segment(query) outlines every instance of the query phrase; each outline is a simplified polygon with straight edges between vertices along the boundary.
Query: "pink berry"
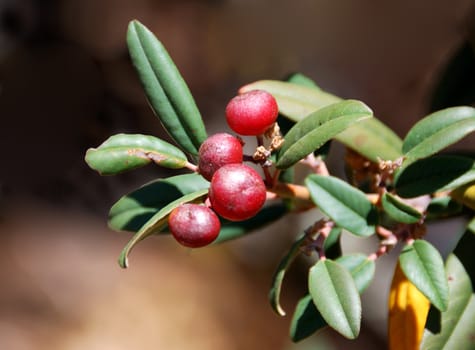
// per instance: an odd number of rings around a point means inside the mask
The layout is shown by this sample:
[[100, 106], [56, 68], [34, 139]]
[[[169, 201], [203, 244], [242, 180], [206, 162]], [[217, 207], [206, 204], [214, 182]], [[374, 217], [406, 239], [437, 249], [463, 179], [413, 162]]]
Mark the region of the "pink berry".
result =
[[216, 171], [211, 181], [209, 193], [209, 200], [214, 211], [224, 218], [233, 221], [241, 221], [252, 217], [256, 215], [265, 203], [266, 197], [266, 188], [264, 182], [258, 172], [249, 166], [242, 164], [230, 164], [222, 167]]
[[278, 106], [274, 97], [266, 91], [260, 90], [253, 90], [237, 96], [230, 100], [225, 111], [227, 122], [231, 129], [237, 133], [243, 135], [258, 135], [262, 134], [273, 125], [277, 118], [278, 114]]
[[185, 246], [194, 248], [206, 246], [216, 239], [220, 231], [220, 221], [216, 214], [209, 208], [203, 205], [195, 204], [182, 204], [174, 209], [169, 216], [168, 223], [170, 232], [179, 243]]
[[210, 181], [216, 170], [225, 165], [236, 163], [242, 163], [243, 157], [243, 149], [241, 140], [227, 133], [218, 133], [207, 138], [202, 144], [199, 149], [199, 164], [198, 162], [199, 173], [206, 179]]

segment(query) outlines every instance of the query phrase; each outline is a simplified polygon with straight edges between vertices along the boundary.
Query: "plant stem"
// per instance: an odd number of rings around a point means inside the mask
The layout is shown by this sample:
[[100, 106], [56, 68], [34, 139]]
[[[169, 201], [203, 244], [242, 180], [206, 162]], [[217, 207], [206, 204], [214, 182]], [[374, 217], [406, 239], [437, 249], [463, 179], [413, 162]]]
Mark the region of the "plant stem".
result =
[[198, 166], [194, 164], [187, 161], [185, 165], [186, 168], [194, 172], [198, 173]]
[[299, 185], [286, 183], [278, 182], [271, 188], [267, 190], [273, 193], [282, 198], [296, 198], [304, 200], [310, 200], [310, 194], [306, 186]]

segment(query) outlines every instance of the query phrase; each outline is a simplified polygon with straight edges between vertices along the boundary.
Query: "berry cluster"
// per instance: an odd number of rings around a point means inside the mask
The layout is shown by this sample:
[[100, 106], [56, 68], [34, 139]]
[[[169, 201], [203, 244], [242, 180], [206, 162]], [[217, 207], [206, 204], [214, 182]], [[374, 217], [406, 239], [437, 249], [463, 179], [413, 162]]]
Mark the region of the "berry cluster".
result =
[[[241, 139], [226, 133], [219, 133], [211, 136], [201, 144], [199, 151], [199, 160], [197, 170], [204, 178], [211, 182], [207, 204], [183, 204], [174, 209], [170, 215], [168, 221], [170, 231], [177, 241], [184, 246], [196, 248], [208, 245], [216, 239], [220, 231], [220, 221], [216, 213], [223, 218], [233, 221], [239, 221], [249, 219], [257, 214], [266, 201], [266, 186], [260, 174], [253, 168], [243, 163], [243, 143]], [[272, 95], [262, 90], [254, 90], [237, 96], [230, 100], [225, 111], [227, 122], [231, 129], [238, 134], [247, 136], [251, 135], [260, 136], [273, 126], [279, 113], [276, 101]]]

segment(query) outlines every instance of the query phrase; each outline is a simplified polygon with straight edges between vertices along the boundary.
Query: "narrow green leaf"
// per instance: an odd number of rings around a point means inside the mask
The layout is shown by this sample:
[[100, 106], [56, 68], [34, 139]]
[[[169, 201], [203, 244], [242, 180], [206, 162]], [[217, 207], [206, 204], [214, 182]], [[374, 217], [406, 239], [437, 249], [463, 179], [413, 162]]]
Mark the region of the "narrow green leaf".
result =
[[113, 175], [141, 167], [152, 162], [164, 167], [173, 169], [177, 169], [185, 167], [187, 160], [186, 155], [180, 150], [174, 146], [158, 138], [149, 135], [133, 134], [118, 134], [110, 137], [97, 148], [91, 148], [87, 150], [85, 159], [89, 167], [97, 171], [102, 175]]
[[148, 99], [152, 108], [171, 137], [187, 152], [196, 155], [201, 144], [207, 137], [206, 131], [199, 111], [189, 89], [163, 45], [143, 24], [135, 20], [130, 22], [127, 34], [127, 43], [132, 62], [135, 67], [143, 86]]
[[400, 223], [405, 223], [409, 224], [419, 222], [423, 214], [417, 210], [399, 199], [395, 196], [389, 193], [384, 193], [382, 197], [382, 205], [385, 212], [394, 220]]
[[242, 221], [234, 221], [222, 220], [221, 225], [221, 230], [218, 237], [212, 244], [216, 244], [235, 239], [254, 232], [259, 229], [283, 217], [288, 211], [287, 206], [283, 203], [279, 202], [279, 203], [267, 205], [263, 208], [252, 218]]
[[328, 259], [319, 261], [310, 269], [308, 282], [310, 294], [318, 310], [328, 325], [344, 336], [350, 339], [354, 339], [359, 335], [361, 320], [361, 300], [353, 279], [349, 271], [344, 268], [337, 263]]
[[328, 236], [325, 240], [323, 246], [323, 250], [324, 248], [326, 258], [331, 259], [335, 259], [341, 256], [342, 251], [341, 250], [340, 238], [341, 236], [342, 231], [341, 227], [336, 226], [331, 229], [331, 230]]
[[475, 108], [465, 107], [453, 107], [435, 112], [424, 118], [414, 125], [408, 133], [404, 140], [402, 148], [406, 158], [410, 161], [417, 159], [424, 158], [434, 154], [463, 138], [475, 130]]
[[369, 260], [367, 256], [363, 254], [350, 254], [339, 257], [335, 261], [344, 267], [349, 271], [355, 282], [356, 287], [360, 295], [367, 288], [373, 279], [375, 271], [375, 264], [374, 260]]
[[469, 222], [467, 226], [467, 230], [475, 234], [475, 217], [473, 218], [472, 218]]
[[123, 249], [118, 259], [120, 267], [127, 268], [128, 266], [128, 256], [133, 248], [142, 240], [151, 235], [162, 231], [167, 224], [168, 216], [172, 210], [183, 203], [196, 202], [201, 202], [208, 193], [208, 189], [204, 189], [202, 190], [185, 195], [167, 205], [150, 218], [132, 238]]
[[450, 255], [447, 260], [446, 266], [446, 270], [449, 288], [449, 300], [447, 310], [441, 314], [441, 330], [439, 334], [432, 334], [425, 337], [421, 345], [421, 349], [426, 350], [438, 350], [465, 349], [467, 350], [475, 348], [475, 339], [472, 332], [475, 328], [475, 297], [472, 293], [472, 288], [470, 279], [462, 264], [455, 255]]
[[444, 217], [447, 217], [458, 214], [462, 211], [463, 207], [461, 203], [459, 203], [448, 196], [442, 196], [440, 197], [436, 197], [432, 199], [427, 209], [426, 216], [426, 220], [431, 220]]
[[327, 325], [327, 324], [317, 309], [310, 294], [308, 294], [300, 299], [297, 304], [291, 321], [290, 328], [290, 336], [293, 342], [297, 342], [306, 338]]
[[[342, 101], [341, 98], [314, 87], [306, 86], [289, 82], [285, 82], [269, 80], [261, 80], [242, 87], [240, 91], [244, 92], [255, 89], [262, 89], [267, 91], [275, 97], [278, 103], [280, 113], [293, 121], [297, 122], [319, 109], [334, 103]], [[336, 136], [335, 139], [375, 162], [379, 159], [390, 160], [394, 160], [402, 156], [402, 140], [388, 127], [376, 118], [369, 118], [353, 125]]]
[[395, 180], [395, 189], [398, 195], [407, 198], [415, 197], [440, 191], [453, 189], [475, 180], [475, 160], [468, 157], [441, 155], [437, 155], [429, 158], [418, 160], [402, 168], [396, 175]]
[[375, 233], [375, 226], [378, 220], [376, 208], [372, 204], [363, 192], [353, 187], [347, 183], [335, 177], [312, 174], [308, 176], [305, 182], [310, 192], [311, 197], [313, 201], [325, 215], [329, 217], [339, 226], [359, 236], [369, 236]]
[[109, 219], [108, 224], [111, 229], [118, 231], [126, 231], [137, 232], [152, 216], [171, 202], [180, 198], [185, 195], [198, 191], [209, 188], [210, 183], [200, 175], [193, 173], [174, 176], [164, 179], [156, 180], [146, 184], [119, 199], [111, 208], [109, 212]]
[[304, 235], [294, 242], [291, 247], [287, 254], [281, 260], [272, 279], [272, 285], [269, 294], [269, 299], [272, 307], [275, 312], [282, 316], [286, 314], [280, 304], [280, 297], [281, 289], [284, 277], [288, 269], [295, 258], [299, 255], [301, 246], [305, 242], [306, 236]]
[[405, 246], [400, 255], [399, 260], [402, 269], [407, 278], [427, 297], [434, 306], [443, 311], [447, 310], [448, 298], [448, 288], [447, 279], [445, 275], [444, 264], [440, 253], [428, 242], [424, 240], [417, 240], [411, 245]]
[[353, 124], [363, 119], [371, 117], [372, 112], [366, 105], [361, 102], [353, 100], [347, 100], [327, 106], [312, 113], [294, 125], [285, 136], [285, 141], [279, 153], [278, 160], [275, 167], [285, 169], [293, 165], [306, 156], [321, 147], [328, 141]]
[[301, 73], [294, 73], [286, 79], [286, 81], [295, 84], [312, 88], [316, 89], [321, 90], [314, 81], [310, 78]]

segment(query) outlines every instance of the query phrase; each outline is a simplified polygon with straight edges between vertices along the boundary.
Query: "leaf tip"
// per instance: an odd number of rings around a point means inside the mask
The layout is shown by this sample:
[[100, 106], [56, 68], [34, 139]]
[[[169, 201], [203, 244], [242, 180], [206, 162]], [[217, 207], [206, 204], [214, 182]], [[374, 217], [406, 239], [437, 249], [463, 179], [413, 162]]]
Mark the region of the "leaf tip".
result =
[[128, 263], [128, 259], [125, 255], [124, 257], [121, 253], [121, 257], [120, 255], [118, 262], [120, 267], [124, 269], [128, 268], [129, 264]]
[[129, 247], [128, 249], [129, 244], [127, 244], [127, 245], [122, 251], [119, 256], [118, 261], [119, 266], [124, 269], [128, 268], [129, 264], [128, 263], [128, 253]]
[[280, 305], [281, 304], [279, 304], [275, 306], [275, 310], [279, 315], [283, 317], [284, 316], [286, 316], [286, 312], [285, 311]]

